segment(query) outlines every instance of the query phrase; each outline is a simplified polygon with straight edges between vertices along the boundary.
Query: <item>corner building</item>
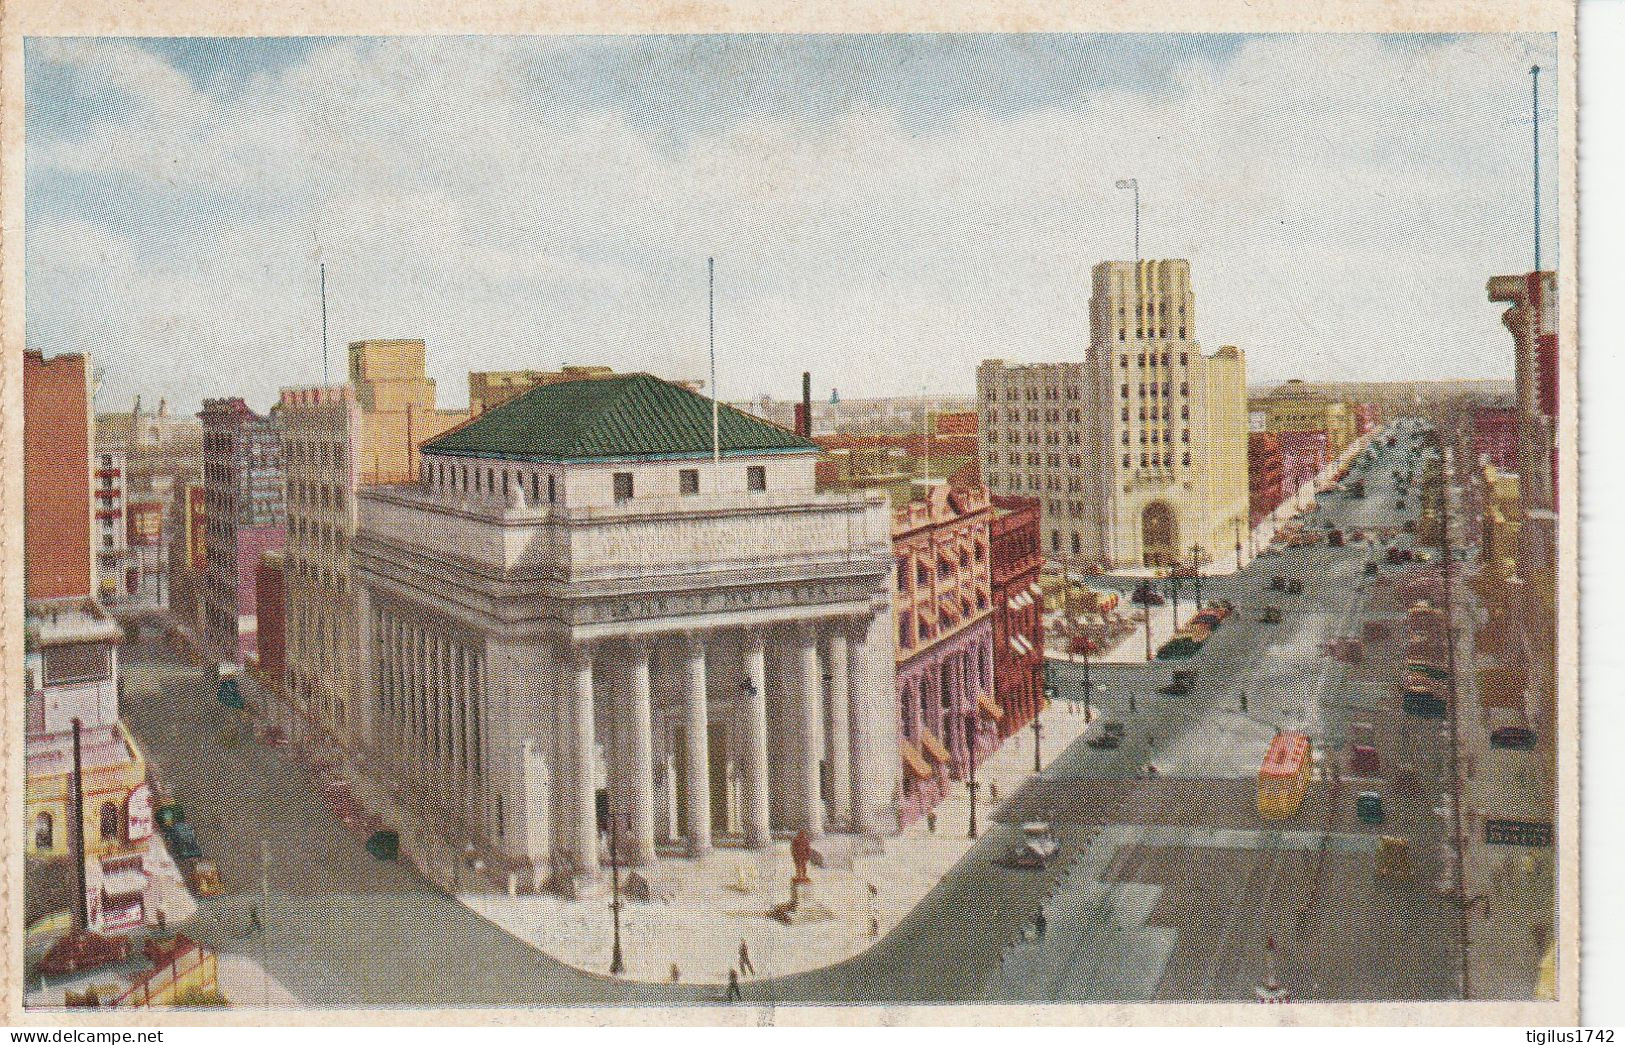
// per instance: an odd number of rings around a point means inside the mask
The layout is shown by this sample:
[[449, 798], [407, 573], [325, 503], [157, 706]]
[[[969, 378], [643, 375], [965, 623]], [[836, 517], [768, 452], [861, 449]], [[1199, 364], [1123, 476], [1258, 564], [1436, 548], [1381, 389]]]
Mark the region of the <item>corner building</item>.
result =
[[814, 491], [815, 443], [723, 406], [714, 455], [711, 400], [641, 373], [540, 386], [423, 445], [418, 483], [362, 489], [353, 559], [361, 612], [360, 733], [412, 801], [535, 887], [572, 892], [600, 876], [611, 815], [620, 827], [622, 866], [651, 865], [659, 856], [701, 856], [716, 843], [756, 849], [797, 830], [889, 834], [897, 831], [900, 776], [891, 615], [891, 515], [879, 493], [824, 495]]
[[1167, 565], [1190, 556], [1194, 545], [1211, 555], [1228, 546], [1248, 518], [1247, 422], [1244, 355], [1231, 345], [1205, 356], [1196, 341], [1195, 308], [1187, 260], [1104, 261], [1093, 268], [1089, 342], [1084, 361], [1010, 366], [999, 360], [984, 361], [978, 372], [979, 438], [983, 474], [994, 495], [1038, 497], [1043, 507], [1045, 549], [1049, 556], [1107, 568]]

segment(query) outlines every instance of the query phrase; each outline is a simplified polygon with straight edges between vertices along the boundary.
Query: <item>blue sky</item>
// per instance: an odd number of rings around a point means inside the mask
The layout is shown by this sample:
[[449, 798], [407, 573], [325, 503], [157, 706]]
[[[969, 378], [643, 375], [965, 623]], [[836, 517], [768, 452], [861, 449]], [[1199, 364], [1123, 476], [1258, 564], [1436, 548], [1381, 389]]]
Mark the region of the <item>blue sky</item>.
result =
[[[1529, 64], [1556, 65], [1550, 36], [771, 36], [27, 41], [27, 342], [48, 352], [90, 349], [102, 378], [101, 409], [164, 395], [186, 410], [206, 395], [242, 394], [263, 407], [281, 386], [321, 381], [317, 265], [327, 263], [332, 358], [353, 338], [424, 336], [444, 406], [463, 402], [467, 370], [596, 362], [683, 377], [705, 367], [705, 256], [718, 258], [719, 383], [725, 396], [795, 393], [802, 368], [848, 395], [971, 390], [978, 359], [1044, 360], [1077, 357], [1086, 335], [1088, 266], [1132, 254], [1132, 212], [1115, 179], [1140, 178], [1146, 255], [1191, 258], [1202, 343], [1245, 348], [1251, 377], [1481, 377], [1510, 373], [1509, 342], [1482, 290], [1488, 276], [1530, 267]], [[1545, 137], [1547, 215], [1555, 216], [1555, 120]], [[1554, 75], [1544, 82], [1542, 108], [1555, 112]]]

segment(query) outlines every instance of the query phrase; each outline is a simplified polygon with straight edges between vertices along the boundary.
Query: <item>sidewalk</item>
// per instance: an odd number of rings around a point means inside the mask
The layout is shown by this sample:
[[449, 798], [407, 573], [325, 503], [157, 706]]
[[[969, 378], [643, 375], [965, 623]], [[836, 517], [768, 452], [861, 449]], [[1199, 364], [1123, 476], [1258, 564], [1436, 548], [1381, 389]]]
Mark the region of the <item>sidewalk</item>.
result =
[[[968, 837], [969, 801], [964, 783], [958, 781], [934, 810], [937, 831], [932, 834], [924, 817], [897, 836], [885, 838], [881, 852], [855, 851], [853, 836], [831, 835], [816, 844], [827, 866], [811, 870], [815, 900], [829, 910], [829, 919], [790, 927], [770, 917], [772, 907], [787, 900], [793, 868], [786, 841], [777, 843], [769, 853], [719, 848], [702, 861], [663, 859], [650, 876], [672, 891], [666, 902], [625, 901], [622, 911], [623, 956], [628, 980], [667, 980], [675, 963], [683, 982], [722, 984], [738, 958], [739, 941], [746, 940], [758, 977], [778, 976], [832, 965], [855, 956], [875, 942], [869, 918], [876, 918], [882, 936], [908, 914], [974, 844]], [[608, 895], [578, 902], [547, 894], [510, 897], [501, 894], [463, 893], [457, 898], [476, 913], [566, 964], [603, 975], [610, 969], [612, 932]], [[979, 835], [1010, 830], [994, 822], [993, 792], [1004, 802], [1032, 775], [1033, 741], [1030, 727], [1011, 737], [977, 769]], [[1087, 725], [1082, 710], [1060, 701], [1042, 713], [1044, 764], [1083, 734]]]

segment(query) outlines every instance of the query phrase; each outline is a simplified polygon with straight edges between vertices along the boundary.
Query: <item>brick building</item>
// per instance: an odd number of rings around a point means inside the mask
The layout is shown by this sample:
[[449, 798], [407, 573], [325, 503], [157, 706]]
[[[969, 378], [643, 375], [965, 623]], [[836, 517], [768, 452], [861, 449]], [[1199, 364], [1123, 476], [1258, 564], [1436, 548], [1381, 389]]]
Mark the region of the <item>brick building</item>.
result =
[[1044, 707], [1044, 650], [1043, 597], [1039, 582], [1043, 558], [1041, 536], [1040, 502], [1036, 498], [995, 497], [990, 529], [991, 579], [990, 595], [993, 607], [994, 696], [1003, 714], [999, 722], [1001, 736], [1008, 737], [1029, 723]]
[[274, 688], [281, 689], [286, 669], [287, 628], [285, 620], [286, 592], [283, 551], [279, 549], [264, 552], [257, 567], [255, 588], [257, 627], [257, 650], [259, 666], [262, 675]]
[[990, 532], [993, 510], [985, 490], [953, 490], [944, 482], [921, 481], [919, 497], [896, 510], [892, 530], [896, 575], [895, 601], [897, 696], [900, 706], [903, 785], [899, 817], [904, 826], [926, 813], [946, 796], [951, 782], [965, 777], [973, 757], [978, 764], [999, 744], [998, 722], [1003, 716], [993, 696], [993, 643]]
[[1316, 477], [1329, 461], [1327, 434], [1323, 431], [1284, 431], [1276, 433], [1281, 448], [1282, 466], [1283, 499], [1295, 496], [1303, 486], [1313, 484]]
[[93, 439], [89, 360], [82, 354], [58, 355], [47, 361], [40, 352], [24, 352], [24, 536], [26, 593], [29, 600], [87, 596], [93, 593], [91, 457]]
[[1249, 466], [1249, 510], [1250, 524], [1254, 525], [1274, 511], [1285, 498], [1283, 450], [1279, 436], [1269, 432], [1250, 432], [1248, 452]]
[[1516, 472], [1520, 466], [1518, 442], [1518, 421], [1515, 403], [1508, 399], [1499, 399], [1489, 403], [1474, 404], [1469, 410], [1474, 465], [1485, 457], [1499, 469]]

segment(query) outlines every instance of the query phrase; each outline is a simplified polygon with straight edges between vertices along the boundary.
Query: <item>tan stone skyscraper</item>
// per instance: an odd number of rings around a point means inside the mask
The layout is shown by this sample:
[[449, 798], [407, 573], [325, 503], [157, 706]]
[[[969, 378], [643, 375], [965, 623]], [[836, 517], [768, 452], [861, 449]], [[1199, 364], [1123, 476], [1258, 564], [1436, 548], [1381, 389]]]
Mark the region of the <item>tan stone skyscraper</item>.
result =
[[1002, 360], [984, 361], [977, 380], [981, 412], [979, 431], [984, 474], [993, 493], [1038, 496], [1042, 502], [1045, 549], [1050, 556], [1117, 567], [1190, 561], [1194, 547], [1213, 560], [1228, 552], [1247, 520], [1247, 428], [1244, 357], [1234, 346], [1204, 356], [1195, 338], [1195, 307], [1187, 260], [1144, 261], [1104, 262], [1093, 268], [1089, 343], [1083, 362], [1006, 366]]

